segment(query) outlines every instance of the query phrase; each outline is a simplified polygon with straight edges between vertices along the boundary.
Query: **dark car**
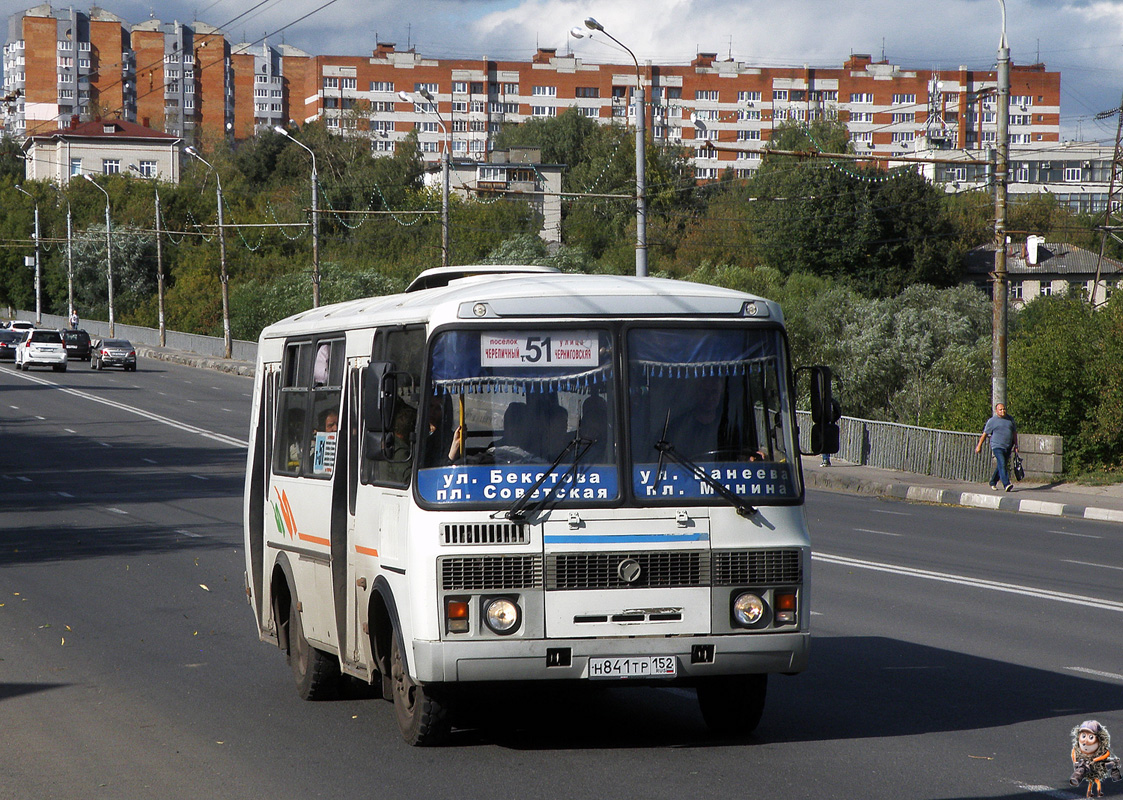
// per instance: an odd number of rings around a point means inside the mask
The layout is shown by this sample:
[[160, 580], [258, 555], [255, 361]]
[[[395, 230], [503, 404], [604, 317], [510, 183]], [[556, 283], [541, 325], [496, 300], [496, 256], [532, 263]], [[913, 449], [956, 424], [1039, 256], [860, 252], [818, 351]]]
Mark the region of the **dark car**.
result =
[[70, 360], [78, 360], [89, 361], [91, 358], [91, 338], [85, 330], [79, 329], [75, 330], [66, 330], [62, 331], [65, 349]]
[[122, 367], [126, 371], [135, 371], [137, 362], [136, 352], [130, 341], [123, 339], [102, 339], [94, 342], [91, 349], [91, 368], [97, 370], [112, 366]]
[[13, 361], [14, 363], [16, 347], [23, 337], [23, 332], [4, 329], [0, 331], [0, 360]]

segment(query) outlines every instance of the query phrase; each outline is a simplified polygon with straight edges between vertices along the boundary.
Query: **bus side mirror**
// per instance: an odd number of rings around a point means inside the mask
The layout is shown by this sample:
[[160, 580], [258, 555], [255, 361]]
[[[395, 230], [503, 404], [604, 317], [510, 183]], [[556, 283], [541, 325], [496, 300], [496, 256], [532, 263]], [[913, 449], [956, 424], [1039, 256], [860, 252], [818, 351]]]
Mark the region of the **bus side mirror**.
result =
[[838, 421], [841, 417], [841, 407], [832, 395], [832, 372], [830, 367], [819, 365], [800, 369], [796, 372], [806, 371], [810, 373], [810, 411], [812, 420], [811, 439], [811, 449], [807, 455], [830, 454], [838, 453], [840, 446], [840, 431]]
[[388, 458], [393, 444], [393, 434], [392, 425], [397, 394], [397, 376], [392, 362], [371, 362], [365, 371], [363, 385], [363, 418], [364, 422], [363, 443], [363, 457], [370, 460], [384, 460]]

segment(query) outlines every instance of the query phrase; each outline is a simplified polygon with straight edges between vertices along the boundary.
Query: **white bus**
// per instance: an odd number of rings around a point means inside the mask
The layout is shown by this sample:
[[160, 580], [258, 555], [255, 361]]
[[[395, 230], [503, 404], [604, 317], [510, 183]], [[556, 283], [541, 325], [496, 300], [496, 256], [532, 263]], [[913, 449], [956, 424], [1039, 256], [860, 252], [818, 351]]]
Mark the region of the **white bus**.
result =
[[[463, 691], [487, 692], [511, 681], [613, 681], [695, 687], [705, 722], [721, 734], [748, 734], [760, 721], [769, 673], [799, 673], [808, 659], [810, 553], [794, 406], [795, 385], [780, 308], [774, 302], [731, 290], [661, 279], [561, 274], [543, 267], [451, 267], [424, 272], [404, 294], [353, 301], [303, 312], [264, 329], [259, 342], [245, 496], [246, 583], [260, 638], [285, 650], [302, 698], [329, 697], [346, 674], [371, 683], [394, 705], [403, 737], [413, 745], [440, 743], [450, 730], [449, 709]], [[820, 420], [811, 439], [830, 450], [830, 370], [811, 367], [812, 414]]]

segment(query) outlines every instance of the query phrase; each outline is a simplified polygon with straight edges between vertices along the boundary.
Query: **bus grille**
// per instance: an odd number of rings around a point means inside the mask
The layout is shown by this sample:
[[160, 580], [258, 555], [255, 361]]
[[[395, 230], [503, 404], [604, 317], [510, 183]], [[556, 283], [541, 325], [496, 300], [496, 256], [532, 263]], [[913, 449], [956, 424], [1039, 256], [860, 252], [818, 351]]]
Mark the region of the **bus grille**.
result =
[[776, 550], [742, 551], [714, 551], [712, 555], [714, 563], [714, 585], [742, 585], [795, 584], [800, 583], [802, 578], [800, 558], [800, 549], [780, 549]]
[[[689, 587], [710, 585], [709, 560], [704, 552], [678, 552], [658, 551], [632, 553], [624, 552], [551, 554], [547, 560], [546, 588], [550, 590], [610, 589], [662, 587]], [[633, 560], [639, 564], [639, 574], [631, 583], [625, 581], [620, 574], [620, 564], [627, 560]]]
[[442, 558], [440, 562], [442, 589], [446, 591], [467, 591], [541, 588], [542, 584], [542, 561], [539, 555], [497, 555], [493, 556]]
[[487, 545], [524, 544], [529, 541], [525, 526], [510, 522], [487, 522], [483, 523], [447, 523], [441, 525], [441, 542], [445, 545]]

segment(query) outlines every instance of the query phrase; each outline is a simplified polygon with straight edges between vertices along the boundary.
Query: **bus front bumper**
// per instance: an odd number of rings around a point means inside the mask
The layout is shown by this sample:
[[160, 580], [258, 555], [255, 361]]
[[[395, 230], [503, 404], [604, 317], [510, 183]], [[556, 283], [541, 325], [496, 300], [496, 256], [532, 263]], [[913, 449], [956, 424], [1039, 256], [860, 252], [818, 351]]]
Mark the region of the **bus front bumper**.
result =
[[810, 642], [810, 632], [783, 633], [658, 638], [524, 640], [511, 639], [479, 641], [414, 641], [412, 650], [413, 660], [410, 670], [420, 682], [441, 682], [576, 680], [589, 678], [589, 659], [601, 657], [673, 656], [677, 663], [676, 676], [662, 680], [688, 681], [709, 677], [761, 673], [798, 673], [806, 668]]

